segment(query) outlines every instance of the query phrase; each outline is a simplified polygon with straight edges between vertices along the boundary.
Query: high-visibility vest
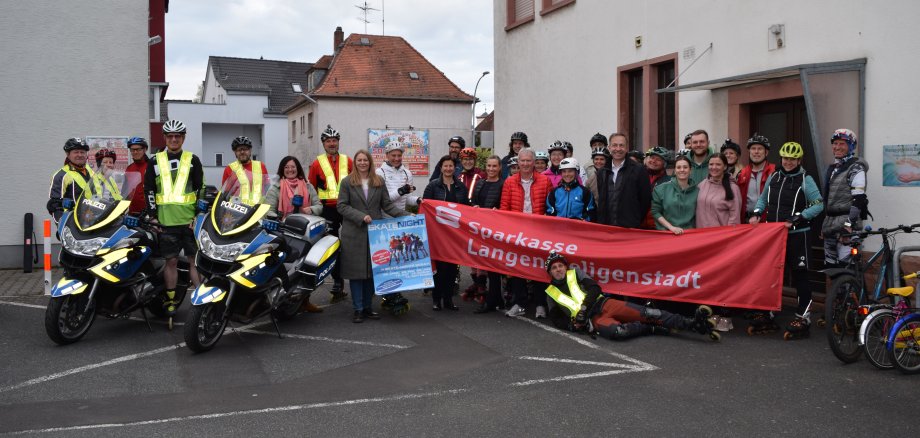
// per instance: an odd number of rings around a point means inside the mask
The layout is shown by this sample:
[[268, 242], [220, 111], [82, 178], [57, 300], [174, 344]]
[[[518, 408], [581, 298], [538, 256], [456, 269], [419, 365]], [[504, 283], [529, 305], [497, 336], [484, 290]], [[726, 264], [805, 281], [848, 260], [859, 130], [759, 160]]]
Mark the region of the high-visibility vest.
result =
[[103, 183], [111, 194], [112, 199], [118, 200], [122, 200], [122, 196], [117, 185], [112, 177], [106, 177], [100, 172], [93, 175], [92, 179], [94, 186], [95, 193], [102, 195], [104, 190]]
[[191, 166], [193, 154], [191, 152], [183, 151], [180, 158], [178, 171], [175, 180], [173, 180], [166, 151], [156, 153], [156, 161], [159, 172], [160, 183], [158, 192], [156, 195], [156, 203], [162, 205], [174, 204], [175, 205], [182, 205], [195, 204], [197, 197], [194, 192], [186, 193], [185, 190], [191, 170]]
[[329, 163], [328, 154], [323, 154], [316, 158], [324, 174], [325, 182], [325, 189], [318, 189], [318, 195], [321, 200], [337, 199], [339, 192], [339, 185], [344, 178], [348, 173], [348, 157], [342, 154], [338, 154], [338, 169], [339, 178], [336, 179], [330, 161]]
[[262, 164], [258, 161], [252, 160], [251, 165], [252, 183], [250, 188], [250, 183], [249, 178], [246, 174], [243, 166], [239, 161], [235, 161], [228, 166], [235, 174], [240, 185], [240, 192], [239, 197], [243, 203], [251, 206], [260, 202], [262, 194], [262, 181], [263, 177], [262, 170]]
[[71, 169], [70, 166], [65, 164], [60, 170], [65, 171], [65, 178], [62, 180], [61, 189], [62, 194], [65, 188], [71, 183], [77, 184], [80, 187], [81, 191], [86, 191], [88, 180], [94, 176], [94, 173], [90, 167], [85, 167], [88, 175], [89, 179], [86, 178], [80, 173]]
[[567, 270], [566, 280], [570, 294], [566, 294], [551, 284], [546, 289], [546, 293], [557, 303], [563, 307], [569, 309], [573, 317], [580, 311], [582, 304], [586, 297], [586, 295], [581, 289], [578, 283], [576, 271], [573, 269]]

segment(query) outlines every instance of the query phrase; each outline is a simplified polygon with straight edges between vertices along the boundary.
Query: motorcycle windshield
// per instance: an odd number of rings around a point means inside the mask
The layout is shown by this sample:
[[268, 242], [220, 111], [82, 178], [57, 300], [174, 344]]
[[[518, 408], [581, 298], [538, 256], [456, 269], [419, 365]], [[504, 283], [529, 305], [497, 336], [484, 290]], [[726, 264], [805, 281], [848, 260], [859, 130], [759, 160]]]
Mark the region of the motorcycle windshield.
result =
[[214, 227], [221, 235], [234, 233], [251, 227], [260, 221], [268, 210], [267, 206], [263, 207], [262, 200], [272, 184], [267, 174], [262, 173], [261, 177], [254, 181], [252, 172], [243, 169], [245, 180], [233, 173], [224, 181], [211, 212]]
[[117, 218], [123, 216], [126, 211], [135, 190], [139, 187], [141, 179], [137, 173], [127, 173], [106, 169], [94, 173], [85, 190], [76, 203], [74, 217], [76, 223], [81, 230], [86, 231], [104, 226], [113, 221]]

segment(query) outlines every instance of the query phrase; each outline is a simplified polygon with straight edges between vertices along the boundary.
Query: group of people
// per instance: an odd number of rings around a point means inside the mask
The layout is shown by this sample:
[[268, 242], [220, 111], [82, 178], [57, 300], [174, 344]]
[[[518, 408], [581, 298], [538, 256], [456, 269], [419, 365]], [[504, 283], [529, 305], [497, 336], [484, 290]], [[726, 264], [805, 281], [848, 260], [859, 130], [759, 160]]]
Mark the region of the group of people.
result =
[[[591, 163], [580, 167], [570, 142], [554, 141], [545, 152], [532, 149], [525, 132], [512, 133], [507, 156], [488, 156], [483, 170], [477, 167], [477, 152], [460, 135], [448, 139], [449, 153], [439, 158], [420, 197], [410, 170], [401, 163], [405, 145], [391, 140], [385, 147], [385, 162], [375, 169], [374, 157], [364, 148], [350, 157], [339, 152], [340, 133], [328, 125], [320, 137], [324, 150], [305, 171], [297, 157], [282, 158], [276, 178], [260, 202], [271, 205], [271, 215], [281, 219], [294, 212], [323, 216], [342, 243], [340, 259], [333, 271], [332, 302], [345, 299], [344, 280], [348, 278], [356, 323], [380, 317], [372, 308], [374, 289], [366, 226], [376, 219], [410, 215], [406, 208], [432, 199], [485, 208], [553, 216], [621, 227], [665, 230], [679, 237], [687, 229], [765, 222], [784, 222], [789, 231], [786, 264], [791, 269], [800, 300], [794, 324], [807, 329], [811, 295], [805, 274], [809, 266], [807, 244], [811, 221], [824, 210], [825, 264], [846, 264], [850, 253], [845, 237], [867, 217], [866, 163], [856, 155], [857, 140], [854, 132], [841, 128], [830, 136], [834, 159], [820, 188], [801, 166], [805, 151], [796, 141], [782, 144], [780, 167], [766, 161], [772, 143], [757, 133], [747, 141], [748, 165], [740, 165], [741, 147], [728, 139], [718, 152], [711, 151], [708, 132], [695, 130], [684, 138], [685, 154], [674, 155], [668, 148], [657, 146], [636, 155], [624, 133], [591, 136]], [[197, 199], [203, 195], [204, 180], [201, 162], [196, 155], [182, 149], [187, 130], [183, 123], [172, 119], [162, 126], [167, 149], [148, 158], [146, 141], [136, 136], [128, 141], [132, 160], [125, 172], [143, 175], [143, 191], [136, 191], [130, 207], [132, 214], [147, 213], [161, 228], [160, 251], [166, 259], [167, 313], [174, 313], [177, 257], [184, 250], [197, 287], [194, 259], [196, 246], [191, 229]], [[548, 317], [548, 296], [563, 310], [572, 285], [552, 275], [553, 258], [548, 259], [548, 282], [538, 282], [510, 276], [504, 280], [510, 299], [502, 297], [503, 281], [501, 274], [471, 268], [472, 284], [463, 295], [479, 297], [478, 314], [505, 308], [508, 316], [520, 316], [532, 307], [536, 318]], [[86, 164], [89, 146], [75, 137], [65, 142], [66, 163], [53, 177], [47, 210], [58, 218], [63, 210], [63, 198], [76, 199], [96, 175]], [[226, 167], [223, 176], [262, 185], [268, 172], [264, 164], [252, 159], [252, 143], [247, 137], [238, 137], [230, 144], [237, 159]], [[434, 262], [433, 311], [460, 309], [452, 301], [460, 267], [454, 263]], [[677, 328], [700, 325], [677, 318], [663, 324], [661, 310], [629, 307], [629, 322]], [[392, 259], [406, 259], [411, 243], [400, 237], [391, 242]], [[115, 153], [103, 150], [96, 156], [98, 169], [114, 168]], [[647, 327], [625, 332], [607, 328], [605, 333], [647, 333], [655, 332]], [[306, 299], [301, 310], [316, 313], [323, 310]], [[398, 294], [384, 295], [384, 305], [405, 299]], [[758, 314], [764, 324], [772, 323], [771, 313]], [[567, 317], [574, 323], [579, 317], [577, 310]], [[579, 327], [592, 316], [581, 315]], [[576, 272], [575, 278], [582, 282], [586, 275]], [[249, 193], [262, 193], [255, 186]]]

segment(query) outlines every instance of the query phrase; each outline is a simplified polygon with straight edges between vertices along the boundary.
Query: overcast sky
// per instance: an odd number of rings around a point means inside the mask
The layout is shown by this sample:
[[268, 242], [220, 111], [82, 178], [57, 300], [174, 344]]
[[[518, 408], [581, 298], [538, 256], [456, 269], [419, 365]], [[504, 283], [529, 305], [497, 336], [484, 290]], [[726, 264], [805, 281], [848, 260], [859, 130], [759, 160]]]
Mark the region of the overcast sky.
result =
[[[255, 0], [191, 1], [171, 1], [166, 19], [166, 80], [170, 83], [166, 99], [193, 99], [198, 85], [204, 80], [208, 57], [212, 55], [315, 63], [321, 55], [332, 54], [334, 29], [338, 26], [342, 27], [346, 37], [353, 33], [365, 33], [365, 25], [361, 19], [363, 12], [354, 5], [363, 5], [364, 1], [348, 0]], [[366, 5], [384, 11], [368, 11], [367, 33], [401, 36], [465, 92], [473, 94], [476, 83], [483, 71], [493, 71], [493, 0], [371, 0]], [[476, 96], [482, 101], [475, 110], [480, 114], [486, 109], [493, 110], [493, 75], [489, 74], [481, 80]]]

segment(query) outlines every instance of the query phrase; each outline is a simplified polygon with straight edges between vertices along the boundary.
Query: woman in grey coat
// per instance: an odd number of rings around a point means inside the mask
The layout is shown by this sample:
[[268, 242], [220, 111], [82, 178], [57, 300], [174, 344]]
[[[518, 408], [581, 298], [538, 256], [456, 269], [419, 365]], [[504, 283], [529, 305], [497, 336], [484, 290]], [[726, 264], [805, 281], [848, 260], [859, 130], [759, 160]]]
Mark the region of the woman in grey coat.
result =
[[340, 183], [337, 210], [343, 217], [340, 233], [341, 247], [340, 261], [342, 278], [348, 279], [352, 297], [354, 310], [353, 322], [359, 323], [366, 319], [379, 319], [379, 314], [372, 311], [372, 300], [374, 288], [367, 231], [367, 226], [372, 220], [384, 218], [384, 212], [392, 217], [409, 216], [409, 213], [395, 206], [390, 199], [383, 179], [373, 171], [374, 166], [372, 157], [367, 150], [360, 150], [355, 154], [353, 171]]

